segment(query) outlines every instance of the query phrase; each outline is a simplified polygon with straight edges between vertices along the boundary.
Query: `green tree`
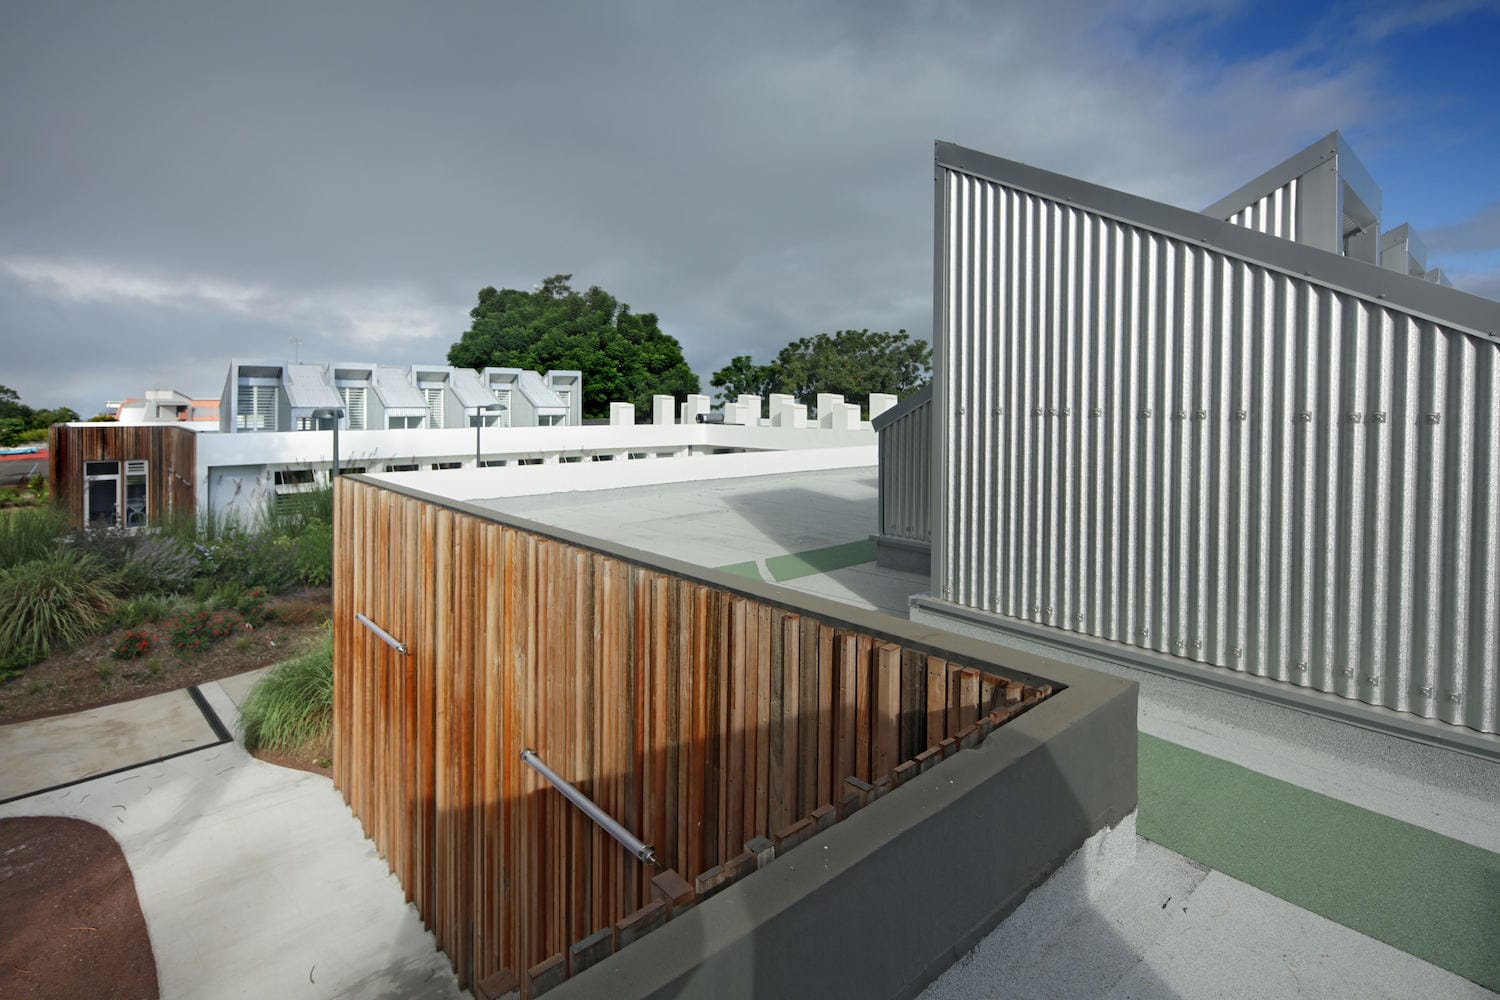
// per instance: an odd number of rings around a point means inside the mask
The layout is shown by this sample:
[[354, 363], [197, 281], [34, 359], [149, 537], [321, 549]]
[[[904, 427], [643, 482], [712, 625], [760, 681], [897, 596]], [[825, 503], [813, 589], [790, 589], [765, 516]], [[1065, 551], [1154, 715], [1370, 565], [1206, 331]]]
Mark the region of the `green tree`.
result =
[[757, 367], [749, 356], [735, 357], [729, 365], [713, 374], [712, 385], [725, 387], [719, 398], [727, 400], [743, 391], [763, 395], [773, 392], [792, 394], [799, 402], [813, 406], [819, 393], [836, 393], [867, 411], [870, 393], [887, 393], [904, 396], [923, 388], [931, 378], [931, 347], [927, 342], [911, 338], [906, 331], [873, 333], [868, 330], [846, 330], [797, 340], [785, 346], [771, 364]]
[[486, 287], [478, 293], [478, 304], [469, 312], [473, 324], [447, 352], [450, 365], [479, 369], [490, 366], [526, 368], [538, 371], [578, 369], [582, 374], [584, 393], [583, 412], [586, 417], [606, 417], [610, 401], [630, 401], [641, 415], [650, 413], [653, 394], [672, 394], [679, 402], [699, 389], [699, 380], [686, 364], [678, 340], [660, 331], [655, 313], [633, 313], [628, 306], [596, 286], [580, 294], [569, 286], [572, 275], [553, 275], [532, 291]]
[[727, 366], [715, 372], [710, 381], [712, 386], [718, 389], [717, 398], [719, 402], [733, 402], [741, 393], [764, 397], [771, 393], [780, 392], [779, 372], [776, 365], [755, 365], [750, 355], [741, 355], [733, 358]]
[[0, 446], [10, 446], [22, 443], [46, 440], [46, 430], [51, 424], [80, 420], [79, 415], [69, 407], [37, 410], [21, 402], [18, 392], [0, 384]]

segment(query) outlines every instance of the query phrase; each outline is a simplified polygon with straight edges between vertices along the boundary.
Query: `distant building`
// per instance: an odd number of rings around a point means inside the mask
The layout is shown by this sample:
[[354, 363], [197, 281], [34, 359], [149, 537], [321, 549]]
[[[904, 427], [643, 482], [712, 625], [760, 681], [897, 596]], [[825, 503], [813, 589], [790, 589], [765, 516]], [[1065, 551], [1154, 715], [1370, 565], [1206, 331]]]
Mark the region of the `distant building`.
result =
[[190, 423], [218, 424], [219, 418], [220, 400], [211, 398], [194, 398], [173, 389], [148, 389], [144, 396], [106, 402], [105, 412], [115, 417], [118, 422], [125, 424], [164, 423]]
[[416, 364], [405, 368], [368, 362], [311, 363], [240, 359], [232, 360], [219, 406], [219, 430], [230, 434], [330, 430], [340, 410], [339, 428], [352, 431], [439, 429], [470, 427], [529, 427], [582, 424], [582, 377], [579, 371], [549, 371], [544, 375], [519, 369], [489, 368], [481, 371], [435, 364]]
[[254, 520], [274, 504], [296, 503], [298, 495], [326, 486], [336, 465], [343, 473], [382, 473], [690, 457], [696, 455], [874, 445], [873, 431], [858, 418], [858, 408], [831, 397], [824, 408], [838, 416], [809, 427], [804, 406], [778, 401], [767, 418], [758, 397], [741, 397], [729, 422], [704, 425], [697, 417], [708, 410], [707, 396], [655, 396], [652, 423], [637, 425], [632, 404], [612, 403], [609, 424], [582, 426], [582, 375], [577, 371], [472, 370], [441, 365], [392, 366], [368, 362], [299, 363], [282, 360], [236, 359], [230, 365], [215, 425], [203, 421], [65, 424], [51, 429], [51, 470], [55, 493], [84, 524], [133, 528], [187, 512]]

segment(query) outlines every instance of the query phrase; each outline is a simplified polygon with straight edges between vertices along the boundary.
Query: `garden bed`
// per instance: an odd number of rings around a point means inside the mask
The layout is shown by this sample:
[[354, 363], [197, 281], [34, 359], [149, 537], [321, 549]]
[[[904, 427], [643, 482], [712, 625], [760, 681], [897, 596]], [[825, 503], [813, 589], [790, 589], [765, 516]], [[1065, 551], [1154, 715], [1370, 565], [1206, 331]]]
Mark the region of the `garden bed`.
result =
[[[329, 613], [330, 593], [327, 588], [315, 588], [267, 599], [266, 605], [276, 616], [254, 629], [243, 628], [199, 652], [181, 654], [162, 641], [152, 654], [128, 661], [115, 658], [114, 651], [131, 629], [116, 628], [26, 668], [0, 684], [0, 724], [25, 721], [125, 701], [236, 675], [288, 659], [322, 636]], [[140, 626], [164, 637], [165, 622]]]

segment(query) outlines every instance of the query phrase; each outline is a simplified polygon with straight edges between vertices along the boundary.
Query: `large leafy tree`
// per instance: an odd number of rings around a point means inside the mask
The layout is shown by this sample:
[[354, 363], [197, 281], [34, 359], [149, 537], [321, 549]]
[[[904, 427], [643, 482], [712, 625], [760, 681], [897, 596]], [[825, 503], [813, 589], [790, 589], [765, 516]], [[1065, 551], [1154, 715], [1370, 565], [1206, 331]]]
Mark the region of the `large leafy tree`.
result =
[[31, 441], [45, 441], [47, 428], [53, 424], [80, 420], [79, 416], [72, 408], [64, 407], [37, 410], [23, 403], [16, 391], [0, 384], [0, 447], [9, 446]]
[[447, 352], [450, 365], [479, 369], [489, 366], [526, 368], [538, 371], [574, 369], [583, 372], [585, 417], [606, 417], [610, 401], [630, 401], [642, 415], [650, 412], [653, 394], [671, 394], [679, 400], [699, 390], [699, 380], [686, 364], [678, 340], [660, 331], [655, 313], [637, 313], [597, 286], [580, 293], [569, 286], [572, 275], [553, 275], [532, 291], [486, 287], [479, 292], [477, 306], [469, 312], [473, 324]]
[[867, 408], [870, 393], [910, 394], [928, 384], [931, 374], [931, 346], [924, 341], [911, 338], [904, 329], [894, 333], [863, 330], [840, 331], [797, 340], [785, 346], [771, 364], [757, 367], [749, 356], [735, 357], [730, 364], [712, 375], [711, 384], [722, 388], [721, 399], [731, 399], [740, 392], [759, 394], [778, 392], [794, 395], [800, 403], [814, 405], [818, 393], [838, 393], [848, 401]]
[[773, 365], [755, 365], [750, 355], [740, 355], [733, 358], [729, 364], [712, 375], [710, 384], [718, 390], [717, 397], [721, 402], [729, 402], [744, 394], [763, 396], [780, 391], [777, 366]]

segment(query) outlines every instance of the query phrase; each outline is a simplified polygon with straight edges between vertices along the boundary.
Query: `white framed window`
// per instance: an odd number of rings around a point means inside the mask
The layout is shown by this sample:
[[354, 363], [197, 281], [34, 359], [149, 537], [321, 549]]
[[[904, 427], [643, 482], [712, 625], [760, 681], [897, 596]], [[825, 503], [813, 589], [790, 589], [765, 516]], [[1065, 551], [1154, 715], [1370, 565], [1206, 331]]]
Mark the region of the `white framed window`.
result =
[[426, 403], [428, 428], [443, 428], [443, 388], [422, 388]]
[[340, 386], [338, 390], [343, 400], [347, 421], [346, 425], [348, 430], [362, 430], [366, 428], [366, 388], [362, 386], [354, 386]]
[[258, 385], [242, 382], [238, 388], [238, 397], [236, 415], [236, 429], [243, 431], [277, 431], [277, 422], [276, 387], [272, 385]]
[[553, 390], [564, 406], [568, 408], [568, 414], [558, 421], [558, 423], [566, 423], [569, 416], [571, 416], [571, 388], [566, 388], [557, 387]]
[[497, 402], [506, 408], [496, 415], [495, 426], [510, 427], [511, 423], [510, 407], [512, 390], [508, 387], [494, 388], [493, 393]]

